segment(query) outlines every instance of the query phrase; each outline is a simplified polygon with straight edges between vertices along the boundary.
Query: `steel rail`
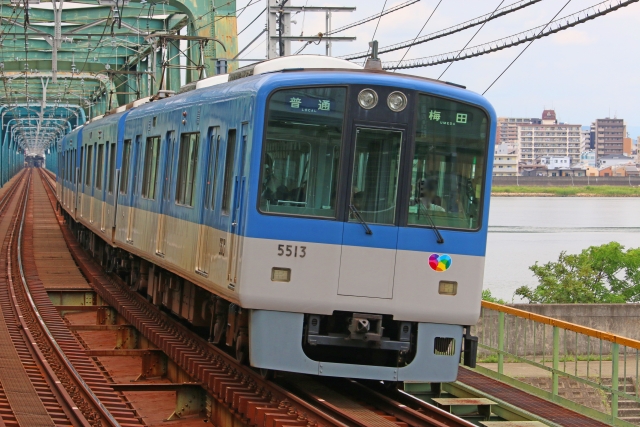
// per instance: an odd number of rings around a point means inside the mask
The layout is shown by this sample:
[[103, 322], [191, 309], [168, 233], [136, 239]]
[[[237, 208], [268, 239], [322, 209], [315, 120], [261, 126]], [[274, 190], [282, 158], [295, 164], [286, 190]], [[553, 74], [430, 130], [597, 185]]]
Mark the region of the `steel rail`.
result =
[[62, 349], [45, 322], [30, 292], [24, 272], [21, 253], [23, 232], [27, 210], [30, 181], [28, 181], [21, 218], [19, 222], [19, 227], [16, 252], [17, 256], [19, 273], [24, 292], [28, 302], [41, 328], [58, 357], [65, 365], [67, 370], [73, 377], [76, 383], [98, 411], [111, 426], [116, 427], [120, 427], [120, 424], [104, 405], [87, 384]]
[[472, 427], [476, 425], [415, 397], [399, 389], [389, 389], [376, 385], [364, 384], [360, 381], [349, 380], [352, 389], [362, 395], [366, 395], [369, 402], [374, 402], [380, 409], [393, 415], [402, 421], [412, 425], [416, 425], [427, 418], [432, 422], [434, 426], [461, 427]]
[[[307, 376], [292, 375], [281, 382], [283, 386], [317, 406], [322, 408], [347, 424], [355, 425], [359, 427], [368, 427], [368, 423], [377, 422], [375, 413], [368, 416], [362, 416], [363, 409], [371, 406], [389, 416], [395, 417], [397, 421], [391, 422], [402, 422], [412, 427], [474, 427], [474, 424], [467, 421], [399, 390], [386, 388], [373, 381], [361, 381], [342, 378], [329, 378], [325, 377], [311, 378]], [[355, 410], [351, 405], [344, 405], [340, 400], [344, 398], [354, 402], [363, 402], [362, 407]], [[329, 399], [327, 389], [334, 393]], [[355, 400], [350, 396], [357, 396]], [[316, 389], [316, 383], [320, 388]]]
[[[10, 301], [9, 308], [5, 307], [4, 312], [4, 321], [6, 325], [23, 329], [20, 338], [11, 339], [17, 352], [21, 343], [27, 351], [34, 364], [38, 366], [38, 378], [31, 377], [25, 366], [26, 374], [36, 390], [36, 394], [43, 404], [52, 420], [57, 419], [54, 415], [51, 407], [47, 407], [44, 401], [53, 398], [56, 402], [68, 421], [75, 426], [91, 427], [75, 406], [72, 400], [58, 379], [58, 377], [44, 355], [39, 348], [20, 307], [15, 292], [12, 269], [12, 250], [16, 227], [19, 220], [20, 207], [27, 204], [31, 179], [31, 175], [25, 170], [24, 174], [28, 175], [27, 180], [19, 197], [14, 212], [15, 217], [12, 228], [6, 232], [5, 241], [7, 255], [5, 271], [8, 285], [7, 297]], [[34, 381], [41, 377], [50, 388], [44, 391], [38, 391]], [[11, 199], [23, 181], [24, 176], [15, 182], [10, 193]], [[4, 210], [6, 205], [5, 198], [1, 201], [4, 203], [0, 211]], [[48, 391], [51, 395], [45, 395]]]

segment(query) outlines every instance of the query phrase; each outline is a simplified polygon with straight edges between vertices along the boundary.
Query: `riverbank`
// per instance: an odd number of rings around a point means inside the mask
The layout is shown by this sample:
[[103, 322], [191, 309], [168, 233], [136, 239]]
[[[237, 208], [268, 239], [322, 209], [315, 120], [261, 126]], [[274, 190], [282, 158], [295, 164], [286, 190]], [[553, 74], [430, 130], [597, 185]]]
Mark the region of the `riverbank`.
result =
[[640, 197], [640, 187], [606, 186], [578, 186], [556, 187], [530, 186], [494, 186], [492, 190], [492, 196], [497, 197], [593, 197]]

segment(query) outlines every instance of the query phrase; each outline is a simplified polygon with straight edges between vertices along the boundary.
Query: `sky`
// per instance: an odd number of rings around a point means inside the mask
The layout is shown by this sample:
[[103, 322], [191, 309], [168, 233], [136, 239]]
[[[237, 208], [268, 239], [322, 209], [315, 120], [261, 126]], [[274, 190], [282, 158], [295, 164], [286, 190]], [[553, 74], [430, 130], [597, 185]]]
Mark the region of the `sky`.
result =
[[[625, 119], [627, 130], [636, 143], [640, 131], [640, 1], [599, 18], [535, 41], [485, 94], [499, 116], [516, 117], [540, 117], [543, 109], [554, 109], [560, 122], [587, 126], [597, 118], [614, 117]], [[415, 38], [436, 7], [435, 12], [420, 34], [426, 35], [492, 12], [502, 3], [502, 8], [517, 0], [422, 0], [412, 5], [381, 18], [375, 37], [381, 47]], [[486, 55], [453, 63], [441, 79], [464, 85], [472, 91], [483, 93], [527, 45], [525, 44]], [[566, 0], [543, 0], [534, 5], [487, 23], [469, 45], [473, 46], [499, 39], [548, 23], [565, 4]], [[356, 6], [355, 12], [337, 12], [332, 14], [332, 27], [337, 28], [376, 14], [383, 10], [385, 0], [289, 0], [288, 4], [298, 6]], [[451, 36], [411, 47], [405, 58], [417, 58], [460, 50], [479, 28], [475, 27]], [[379, 22], [375, 20], [336, 35], [356, 37], [356, 42], [333, 42], [332, 55], [339, 56], [366, 50]], [[312, 35], [325, 31], [325, 13], [307, 12], [293, 15], [292, 35]], [[252, 0], [237, 0], [238, 30], [243, 30], [265, 7], [267, 0], [260, 0], [241, 11]], [[261, 32], [266, 22], [266, 13], [239, 35], [239, 49], [243, 48]], [[571, 0], [558, 16], [563, 17], [598, 4], [601, 0]], [[438, 79], [448, 64], [411, 69], [400, 72]], [[261, 36], [240, 58], [264, 58], [266, 53], [266, 36]], [[381, 55], [382, 62], [398, 60], [406, 53], [405, 49]], [[323, 44], [306, 46], [304, 54], [326, 54]], [[401, 3], [407, 0], [386, 0], [385, 10]], [[291, 49], [294, 53], [304, 43], [294, 42]]]

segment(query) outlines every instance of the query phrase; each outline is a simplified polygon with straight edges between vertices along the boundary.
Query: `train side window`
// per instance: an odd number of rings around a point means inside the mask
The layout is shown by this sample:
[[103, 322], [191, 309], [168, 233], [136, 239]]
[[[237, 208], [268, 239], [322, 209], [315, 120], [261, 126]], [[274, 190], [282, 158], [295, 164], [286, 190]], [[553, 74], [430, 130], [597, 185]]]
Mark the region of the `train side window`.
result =
[[116, 144], [112, 143], [110, 146], [109, 159], [109, 170], [108, 193], [113, 195], [114, 187], [115, 172], [116, 148]]
[[121, 194], [127, 194], [128, 190], [128, 186], [130, 173], [130, 163], [132, 143], [132, 139], [128, 139], [124, 141], [123, 152], [123, 156], [121, 173], [120, 190], [119, 190]]
[[85, 158], [84, 147], [81, 147], [80, 160], [78, 173], [79, 173], [78, 177], [79, 185], [83, 184], [83, 166], [86, 160]]
[[163, 190], [163, 199], [168, 201], [170, 198], [171, 185], [172, 181], [173, 165], [175, 141], [175, 131], [169, 131], [167, 134], [167, 155], [165, 163], [165, 180]]
[[93, 150], [93, 146], [89, 145], [87, 148], [86, 168], [85, 181], [85, 185], [90, 186], [91, 184], [92, 159]]
[[[76, 166], [78, 163], [78, 149], [74, 147], [73, 154], [73, 155], [71, 167], [73, 168], [71, 178], [75, 184], [76, 181], [80, 181], [82, 174], [82, 166], [78, 166], [78, 175], [76, 175]], [[82, 148], [80, 151], [80, 158], [82, 158]]]
[[185, 206], [194, 206], [195, 181], [198, 159], [199, 137], [199, 133], [188, 133], [181, 135], [178, 160], [178, 169], [176, 189], [176, 203]]
[[223, 213], [228, 214], [231, 201], [232, 194], [231, 190], [233, 174], [233, 168], [235, 159], [236, 133], [236, 129], [229, 129], [228, 134], [225, 162], [224, 181], [222, 206], [221, 207]]
[[104, 150], [105, 144], [99, 144], [97, 148], [96, 174], [95, 183], [96, 189], [101, 190], [102, 188], [103, 173], [104, 157]]
[[218, 166], [219, 149], [220, 141], [219, 127], [215, 127], [210, 131], [209, 146], [209, 151], [208, 168], [206, 177], [207, 183], [207, 189], [205, 201], [205, 207], [208, 209], [213, 209], [215, 204], [216, 184], [217, 182]]
[[159, 135], [154, 137], [148, 137], [146, 143], [143, 170], [142, 190], [141, 193], [142, 197], [149, 199], [155, 199], [156, 191], [158, 164], [159, 166], [159, 153], [160, 139]]

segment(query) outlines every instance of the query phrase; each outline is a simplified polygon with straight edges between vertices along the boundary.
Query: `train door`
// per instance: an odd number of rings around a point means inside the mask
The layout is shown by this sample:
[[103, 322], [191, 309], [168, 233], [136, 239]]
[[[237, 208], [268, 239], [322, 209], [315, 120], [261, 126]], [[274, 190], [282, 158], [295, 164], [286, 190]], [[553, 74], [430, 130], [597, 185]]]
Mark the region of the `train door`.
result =
[[135, 202], [138, 189], [137, 188], [138, 177], [140, 168], [138, 164], [141, 136], [137, 135], [135, 139], [133, 151], [133, 158], [131, 163], [132, 175], [132, 183], [129, 195], [129, 207], [126, 240], [129, 243], [133, 243], [134, 216], [135, 210]]
[[59, 198], [60, 203], [64, 206], [65, 204], [64, 195], [64, 189], [66, 178], [66, 174], [67, 166], [66, 162], [68, 158], [65, 151], [61, 151], [58, 156], [58, 172], [56, 178], [56, 193]]
[[107, 146], [107, 162], [108, 160], [106, 175], [106, 190], [104, 200], [101, 228], [104, 232], [109, 227], [113, 227], [116, 202], [117, 199], [115, 190], [117, 177], [116, 172], [116, 143], [112, 143]]
[[229, 254], [229, 272], [228, 276], [235, 284], [237, 281], [237, 275], [239, 268], [242, 245], [243, 239], [240, 238], [242, 234], [243, 226], [243, 219], [242, 215], [245, 199], [246, 178], [244, 175], [247, 147], [247, 140], [248, 124], [243, 122], [241, 130], [241, 136], [240, 145], [238, 151], [238, 163], [237, 174], [234, 181], [235, 186], [234, 193], [234, 201], [231, 214], [231, 244]]
[[207, 143], [203, 152], [203, 158], [206, 159], [206, 167], [203, 177], [204, 184], [201, 191], [203, 201], [198, 220], [198, 236], [195, 271], [202, 275], [207, 276], [209, 272], [209, 263], [211, 248], [210, 242], [212, 238], [208, 232], [209, 228], [205, 223], [205, 210], [209, 211], [213, 209], [213, 199], [215, 192], [215, 177], [217, 170], [218, 153], [220, 138], [219, 127], [211, 127], [208, 132], [207, 139]]
[[166, 213], [171, 197], [171, 192], [172, 184], [175, 142], [175, 131], [168, 131], [166, 137], [166, 138], [165, 167], [164, 171], [165, 173], [164, 181], [162, 191], [162, 197], [160, 201], [156, 239], [156, 254], [162, 257], [165, 255], [166, 239], [166, 232], [165, 227], [166, 217]]
[[79, 206], [81, 210], [81, 192], [83, 191], [82, 176], [84, 161], [84, 146], [80, 146], [80, 152], [79, 163], [76, 169], [75, 185], [74, 206], [73, 210], [76, 217], [81, 216], [77, 211]]
[[405, 133], [403, 129], [384, 129], [355, 125], [353, 140], [355, 141], [350, 168], [350, 186], [347, 194], [348, 220], [344, 227], [338, 294], [343, 295], [379, 298], [392, 298], [398, 233], [399, 228], [396, 223], [398, 185], [400, 170], [401, 149]]
[[[108, 146], [108, 142], [105, 144], [97, 144], [95, 175], [95, 185], [94, 196], [91, 202], [91, 222], [98, 222], [98, 225], [102, 231], [104, 231], [102, 227], [104, 213], [103, 209], [104, 203], [104, 196], [105, 152]], [[99, 217], [99, 221], [96, 221]]]
[[[238, 252], [238, 234], [241, 229], [240, 219], [240, 215], [243, 199], [243, 189], [245, 182], [243, 175], [244, 165], [244, 157], [246, 137], [243, 137], [237, 148], [237, 129], [230, 129], [228, 132], [226, 156], [225, 161], [225, 171], [223, 189], [222, 212], [229, 215], [229, 221], [227, 237], [228, 246], [227, 273], [227, 280], [233, 283], [237, 282], [237, 264], [236, 260]], [[236, 155], [236, 150], [238, 155], [236, 173], [234, 176], [234, 170]]]

